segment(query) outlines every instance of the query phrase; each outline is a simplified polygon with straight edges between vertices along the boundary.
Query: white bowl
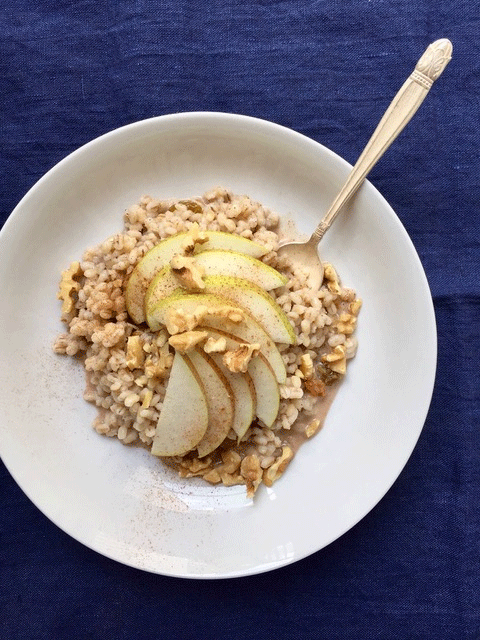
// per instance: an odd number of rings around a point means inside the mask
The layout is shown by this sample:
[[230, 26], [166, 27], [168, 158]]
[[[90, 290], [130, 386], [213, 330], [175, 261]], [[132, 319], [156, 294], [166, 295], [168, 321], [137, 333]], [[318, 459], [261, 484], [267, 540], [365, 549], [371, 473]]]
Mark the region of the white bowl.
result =
[[345, 284], [354, 287], [364, 301], [358, 328], [359, 349], [320, 433], [302, 447], [285, 475], [271, 488], [262, 487], [253, 501], [246, 499], [244, 487], [210, 487], [197, 480], [181, 480], [142, 449], [129, 448], [95, 433], [90, 426], [96, 410], [82, 399], [84, 376], [82, 365], [52, 353], [51, 345], [62, 328], [56, 294], [60, 271], [88, 248], [121, 229], [123, 211], [145, 193], [159, 197], [191, 197], [218, 185], [249, 195], [284, 216], [293, 218], [302, 232], [312, 231], [346, 177], [351, 166], [323, 146], [299, 134], [271, 123], [242, 116], [214, 113], [186, 113], [145, 120], [108, 133], [77, 150], [48, 172], [23, 198], [0, 233], [0, 319], [3, 330], [0, 336], [0, 453], [8, 469], [29, 498], [60, 528], [92, 549], [121, 562], [156, 573], [186, 577], [231, 577], [266, 571], [303, 558], [335, 540], [369, 512], [395, 481], [413, 450], [425, 420], [433, 388], [436, 360], [436, 332], [432, 301], [425, 275], [414, 247], [395, 213], [371, 183], [366, 183], [323, 240], [320, 255], [335, 264]]

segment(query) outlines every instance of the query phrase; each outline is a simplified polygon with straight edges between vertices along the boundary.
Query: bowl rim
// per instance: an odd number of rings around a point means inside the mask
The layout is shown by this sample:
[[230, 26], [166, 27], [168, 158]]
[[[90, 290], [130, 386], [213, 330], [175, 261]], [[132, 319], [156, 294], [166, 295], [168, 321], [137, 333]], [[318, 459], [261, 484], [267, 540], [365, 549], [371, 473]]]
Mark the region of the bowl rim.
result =
[[[9, 235], [14, 229], [18, 213], [27, 201], [36, 196], [36, 192], [60, 169], [66, 166], [76, 158], [115, 138], [136, 133], [144, 127], [154, 126], [158, 123], [173, 123], [182, 124], [200, 119], [204, 124], [221, 120], [226, 123], [242, 124], [267, 130], [277, 136], [286, 136], [294, 143], [308, 144], [313, 149], [320, 147], [329, 160], [346, 171], [353, 166], [343, 158], [321, 143], [301, 133], [283, 125], [257, 117], [233, 113], [210, 111], [186, 111], [156, 116], [132, 122], [111, 130], [87, 142], [68, 154], [53, 166], [34, 183], [11, 212], [0, 230], [0, 245], [7, 240]], [[426, 274], [415, 247], [400, 219], [388, 202], [371, 182], [365, 180], [368, 189], [373, 189], [383, 201], [384, 206], [390, 210], [393, 219], [404, 239], [410, 246], [418, 268], [418, 274], [423, 282], [427, 311], [426, 321], [429, 325], [431, 337], [432, 362], [428, 372], [429, 380], [426, 388], [424, 409], [422, 413], [421, 427], [411, 447], [407, 451], [401, 466], [390, 484], [384, 488], [379, 499], [375, 499], [359, 518], [340, 533], [318, 548], [303, 554], [295, 555], [294, 562], [300, 560], [326, 547], [352, 528], [370, 512], [386, 494], [399, 477], [410, 457], [423, 430], [430, 406], [435, 385], [438, 349], [435, 313], [432, 297]], [[156, 572], [167, 576], [198, 579], [209, 578], [219, 579], [252, 575], [274, 570], [292, 562], [287, 559], [268, 569], [261, 568], [256, 571], [250, 567], [244, 570], [229, 572], [221, 575], [213, 574], [203, 575]], [[36, 503], [18, 480], [8, 465], [4, 460], [5, 466], [21, 489], [29, 499], [47, 518], [73, 538], [102, 555], [128, 565], [129, 563], [93, 546], [64, 528], [56, 519], [46, 514], [43, 508]], [[134, 564], [129, 564], [133, 567], [140, 568]]]

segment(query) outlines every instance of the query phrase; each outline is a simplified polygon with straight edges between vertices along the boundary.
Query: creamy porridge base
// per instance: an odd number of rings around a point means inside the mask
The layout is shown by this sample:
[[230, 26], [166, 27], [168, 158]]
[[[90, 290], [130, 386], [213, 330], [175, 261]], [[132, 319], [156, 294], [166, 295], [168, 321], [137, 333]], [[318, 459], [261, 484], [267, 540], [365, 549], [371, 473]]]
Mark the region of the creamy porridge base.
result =
[[[98, 407], [99, 413], [92, 427], [100, 434], [117, 438], [123, 443], [150, 448], [162, 406], [173, 357], [166, 330], [152, 333], [146, 324], [136, 325], [131, 322], [125, 306], [125, 286], [133, 269], [146, 252], [162, 239], [187, 230], [196, 222], [201, 230], [224, 231], [237, 234], [268, 247], [269, 251], [261, 260], [289, 277], [287, 285], [270, 292], [288, 316], [297, 336], [297, 345], [278, 345], [287, 369], [287, 382], [280, 386], [281, 401], [278, 416], [271, 429], [255, 421], [237, 446], [233, 431], [215, 454], [200, 459], [191, 455], [167, 460], [184, 477], [198, 476], [213, 484], [245, 484], [249, 495], [253, 494], [261, 483], [270, 485], [281, 476], [301, 443], [313, 436], [320, 429], [329, 406], [346, 370], [348, 361], [355, 355], [357, 344], [354, 332], [361, 303], [353, 290], [343, 286], [332, 265], [326, 265], [324, 281], [319, 291], [309, 290], [306, 274], [275, 254], [280, 241], [278, 216], [247, 196], [238, 196], [218, 187], [200, 197], [187, 200], [159, 200], [146, 196], [124, 213], [124, 230], [85, 252], [82, 259], [64, 272], [61, 283], [62, 319], [68, 330], [57, 338], [54, 348], [57, 353], [81, 358], [85, 366], [87, 381], [83, 397]], [[128, 338], [138, 336], [142, 346], [141, 364], [133, 362], [127, 348]]]

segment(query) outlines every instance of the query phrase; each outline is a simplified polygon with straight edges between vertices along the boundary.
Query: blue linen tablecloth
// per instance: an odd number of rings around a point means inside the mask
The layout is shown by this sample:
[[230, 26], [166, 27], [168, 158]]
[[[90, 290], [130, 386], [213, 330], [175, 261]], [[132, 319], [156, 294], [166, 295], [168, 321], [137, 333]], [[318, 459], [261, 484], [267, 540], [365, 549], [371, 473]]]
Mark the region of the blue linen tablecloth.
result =
[[1, 184], [0, 221], [2, 225], [18, 201], [47, 170], [79, 146], [112, 129], [143, 118], [175, 112], [203, 110], [235, 112], [267, 119], [305, 133], [353, 163], [382, 113], [426, 46], [435, 39], [448, 36], [454, 44], [454, 58], [414, 119], [369, 177], [401, 218], [421, 257], [432, 290], [438, 326], [438, 373], [430, 411], [418, 445], [400, 477], [381, 502], [353, 529], [323, 550], [295, 564], [264, 575], [225, 581], [197, 582], [152, 575], [120, 565], [82, 546], [57, 528], [32, 505], [0, 464], [0, 638], [7, 640], [178, 638], [249, 638], [453, 640], [480, 639], [480, 401], [479, 397], [480, 313], [480, 3], [475, 1], [427, 0], [198, 0], [99, 0], [15, 0], [0, 7]]

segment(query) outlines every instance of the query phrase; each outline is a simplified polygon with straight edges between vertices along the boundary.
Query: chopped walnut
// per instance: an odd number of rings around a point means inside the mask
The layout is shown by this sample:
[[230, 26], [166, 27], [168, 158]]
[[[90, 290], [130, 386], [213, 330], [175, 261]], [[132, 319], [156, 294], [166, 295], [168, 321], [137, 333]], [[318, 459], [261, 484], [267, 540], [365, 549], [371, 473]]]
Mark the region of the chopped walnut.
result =
[[226, 350], [226, 338], [222, 336], [217, 339], [211, 336], [210, 336], [205, 343], [203, 347], [206, 353], [224, 353]]
[[247, 491], [247, 497], [252, 497], [260, 484], [262, 480], [263, 471], [260, 465], [259, 459], [256, 455], [252, 454], [245, 457], [242, 461], [240, 467], [240, 474], [245, 480]]
[[223, 363], [230, 371], [235, 373], [240, 372], [246, 373], [250, 361], [253, 357], [257, 356], [260, 350], [260, 344], [256, 343], [255, 344], [241, 343], [237, 349], [226, 351], [223, 357]]
[[338, 275], [333, 267], [330, 263], [324, 263], [324, 278], [327, 282], [327, 287], [330, 292], [337, 295], [341, 294], [341, 288], [340, 288]]
[[348, 305], [351, 313], [356, 316], [357, 316], [361, 308], [362, 304], [362, 300], [360, 299], [356, 299]]
[[198, 323], [194, 315], [195, 314], [187, 314], [181, 309], [169, 309], [166, 314], [165, 323], [167, 330], [170, 335], [174, 335], [176, 334], [194, 330]]
[[217, 469], [212, 469], [203, 475], [203, 479], [211, 483], [212, 484], [217, 484], [222, 481], [222, 479]]
[[165, 323], [167, 330], [170, 335], [173, 335], [187, 331], [191, 331], [201, 324], [203, 320], [207, 315], [211, 315], [208, 308], [204, 305], [200, 305], [191, 313], [186, 313], [182, 308], [172, 308], [167, 311], [165, 319]]
[[347, 335], [351, 335], [354, 332], [356, 323], [357, 320], [355, 316], [349, 313], [341, 313], [336, 325], [336, 327], [339, 333]]
[[214, 466], [211, 457], [207, 457], [205, 461], [196, 458], [192, 459], [182, 460], [180, 464], [180, 473], [181, 477], [203, 476], [203, 479], [213, 484], [221, 483], [226, 486], [240, 485], [245, 484], [245, 480], [239, 472], [241, 461], [241, 456], [235, 451], [229, 450], [222, 453], [222, 463]]
[[195, 331], [194, 330], [174, 335], [169, 338], [169, 344], [177, 351], [181, 353], [185, 353], [193, 348], [200, 343], [206, 340], [208, 336], [208, 331]]
[[169, 355], [157, 358], [150, 356], [146, 358], [144, 366], [145, 374], [148, 378], [153, 379], [151, 378], [163, 379], [166, 375], [171, 366], [173, 357], [170, 353]]
[[241, 474], [240, 476], [239, 470], [242, 460], [240, 455], [236, 452], [232, 450], [229, 450], [222, 453], [222, 464], [216, 468], [218, 472], [222, 482], [226, 486], [233, 486], [246, 483]]
[[335, 382], [341, 377], [339, 373], [334, 372], [323, 364], [319, 364], [317, 368], [323, 382], [328, 386], [332, 385]]
[[313, 376], [314, 370], [313, 362], [311, 357], [308, 353], [301, 356], [300, 360], [301, 360], [299, 369], [305, 379], [309, 379]]
[[244, 319], [244, 315], [243, 310], [236, 307], [229, 306], [225, 305], [225, 306], [214, 307], [210, 307], [206, 310], [205, 315], [206, 316], [228, 320], [235, 323], [240, 323]]
[[320, 426], [320, 420], [316, 419], [311, 422], [305, 427], [305, 435], [308, 439], [309, 438], [313, 437], [319, 430]]
[[182, 243], [182, 248], [185, 254], [192, 254], [197, 244], [199, 245], [209, 241], [206, 232], [200, 231], [198, 223], [194, 223], [187, 233], [185, 238]]
[[320, 378], [312, 378], [305, 380], [305, 387], [308, 392], [313, 396], [317, 397], [325, 395], [325, 384]]
[[283, 446], [282, 449], [282, 454], [269, 468], [264, 471], [263, 476], [263, 481], [266, 486], [271, 487], [275, 481], [281, 477], [289, 463], [293, 459], [294, 455], [293, 450], [287, 446]]
[[205, 284], [203, 280], [204, 271], [200, 266], [196, 264], [195, 258], [184, 256], [180, 254], [175, 254], [170, 262], [170, 265], [174, 274], [181, 286], [189, 290], [201, 290], [205, 289]]
[[207, 457], [203, 459], [195, 458], [181, 459], [179, 473], [181, 477], [188, 477], [203, 476], [212, 469], [212, 457]]
[[136, 369], [142, 367], [144, 362], [144, 357], [143, 344], [140, 336], [136, 335], [129, 337], [127, 341], [126, 364], [129, 369]]
[[76, 295], [80, 288], [80, 283], [73, 279], [83, 275], [83, 272], [78, 261], [74, 261], [67, 270], [63, 271], [57, 295], [57, 298], [63, 301], [62, 306], [62, 313], [70, 313], [73, 311], [76, 299]]
[[219, 466], [220, 471], [228, 474], [232, 474], [236, 472], [239, 468], [241, 464], [241, 456], [236, 452], [232, 450], [229, 450], [222, 453], [222, 458], [223, 464]]
[[219, 472], [220, 477], [223, 485], [228, 487], [233, 486], [245, 484], [245, 479], [239, 474], [233, 474], [223, 473]]
[[346, 370], [346, 358], [345, 349], [343, 345], [337, 345], [333, 351], [322, 356], [322, 361], [333, 371], [340, 374], [345, 374]]

